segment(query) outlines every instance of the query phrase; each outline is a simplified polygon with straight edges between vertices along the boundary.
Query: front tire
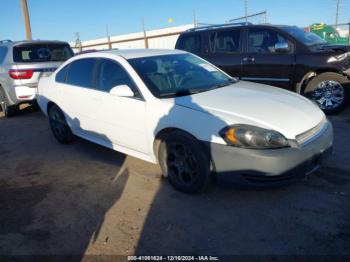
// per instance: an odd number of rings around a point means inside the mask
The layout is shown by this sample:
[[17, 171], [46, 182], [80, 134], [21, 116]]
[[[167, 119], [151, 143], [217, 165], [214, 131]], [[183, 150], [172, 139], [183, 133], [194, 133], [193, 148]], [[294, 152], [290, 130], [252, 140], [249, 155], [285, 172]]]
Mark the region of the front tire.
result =
[[326, 72], [328, 73], [323, 73], [313, 78], [307, 85], [304, 92], [305, 96], [306, 96], [312, 100], [327, 114], [334, 114], [339, 112], [345, 109], [347, 105], [349, 97], [350, 82], [348, 78], [340, 74], [332, 72]]
[[167, 177], [171, 185], [178, 190], [185, 193], [196, 193], [204, 189], [209, 184], [210, 178], [210, 160], [198, 140], [186, 133], [179, 131], [175, 131], [171, 133], [161, 142], [159, 150], [159, 162], [164, 176]]
[[75, 139], [75, 137], [67, 123], [66, 120], [65, 116], [61, 109], [56, 105], [53, 105], [49, 107], [48, 112], [48, 116], [51, 129], [55, 137], [59, 143], [66, 144], [73, 142]]

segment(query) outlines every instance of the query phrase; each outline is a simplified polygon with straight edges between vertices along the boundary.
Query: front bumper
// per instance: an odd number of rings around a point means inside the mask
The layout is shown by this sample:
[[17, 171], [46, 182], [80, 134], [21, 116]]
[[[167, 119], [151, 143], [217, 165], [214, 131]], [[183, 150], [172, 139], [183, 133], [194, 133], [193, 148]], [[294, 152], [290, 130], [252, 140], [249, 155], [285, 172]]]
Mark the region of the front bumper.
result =
[[251, 149], [246, 149], [223, 145], [212, 143], [207, 144], [214, 166], [214, 171], [218, 174], [218, 178], [222, 177], [230, 180], [260, 184], [271, 182], [274, 183], [286, 182], [311, 173], [320, 167], [325, 159], [329, 156], [332, 150], [333, 136], [333, 129], [331, 124], [327, 121], [326, 128], [317, 137], [301, 147], [293, 147], [278, 149], [255, 150]]

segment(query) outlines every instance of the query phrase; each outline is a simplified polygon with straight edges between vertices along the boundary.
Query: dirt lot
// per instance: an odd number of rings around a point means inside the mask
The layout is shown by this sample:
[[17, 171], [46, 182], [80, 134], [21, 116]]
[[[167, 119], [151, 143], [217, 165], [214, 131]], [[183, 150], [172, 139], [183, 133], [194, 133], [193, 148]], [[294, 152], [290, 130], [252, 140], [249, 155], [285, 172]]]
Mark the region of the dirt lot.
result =
[[190, 196], [175, 191], [161, 177], [159, 167], [81, 140], [71, 145], [61, 145], [56, 142], [49, 129], [47, 121], [40, 112], [28, 111], [15, 118], [6, 119], [1, 116], [0, 123], [0, 254], [117, 254], [121, 255], [138, 254], [210, 254], [214, 255], [237, 254], [350, 254], [350, 110], [331, 118], [335, 128], [334, 154], [323, 169], [303, 180], [287, 187], [266, 190], [240, 189], [233, 186], [212, 185], [204, 194]]

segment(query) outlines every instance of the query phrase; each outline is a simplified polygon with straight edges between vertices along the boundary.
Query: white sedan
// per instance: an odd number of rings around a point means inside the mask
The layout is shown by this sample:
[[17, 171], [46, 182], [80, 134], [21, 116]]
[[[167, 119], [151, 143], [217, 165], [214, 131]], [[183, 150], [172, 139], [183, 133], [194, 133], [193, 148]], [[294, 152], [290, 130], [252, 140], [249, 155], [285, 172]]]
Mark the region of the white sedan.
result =
[[40, 80], [38, 100], [41, 109], [48, 117], [53, 134], [60, 143], [68, 143], [78, 136], [104, 146], [153, 163], [159, 163], [165, 176], [176, 189], [189, 193], [197, 192], [207, 184], [211, 174], [228, 177], [255, 184], [278, 183], [287, 181], [310, 173], [318, 168], [332, 147], [333, 135], [332, 126], [320, 109], [306, 98], [284, 90], [260, 84], [238, 81], [206, 61], [187, 52], [175, 50], [146, 50], [118, 50], [90, 53], [76, 56], [67, 61], [53, 74]]

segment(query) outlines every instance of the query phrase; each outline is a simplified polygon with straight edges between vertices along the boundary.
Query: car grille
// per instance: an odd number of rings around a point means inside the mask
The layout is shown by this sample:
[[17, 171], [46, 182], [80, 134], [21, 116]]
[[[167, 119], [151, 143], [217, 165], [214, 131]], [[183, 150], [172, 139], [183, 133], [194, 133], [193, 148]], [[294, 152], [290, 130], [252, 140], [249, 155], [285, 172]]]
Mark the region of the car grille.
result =
[[299, 145], [303, 145], [310, 141], [312, 139], [323, 131], [326, 126], [327, 122], [327, 119], [324, 117], [322, 121], [319, 124], [305, 132], [300, 134], [296, 136], [296, 141], [297, 141]]

